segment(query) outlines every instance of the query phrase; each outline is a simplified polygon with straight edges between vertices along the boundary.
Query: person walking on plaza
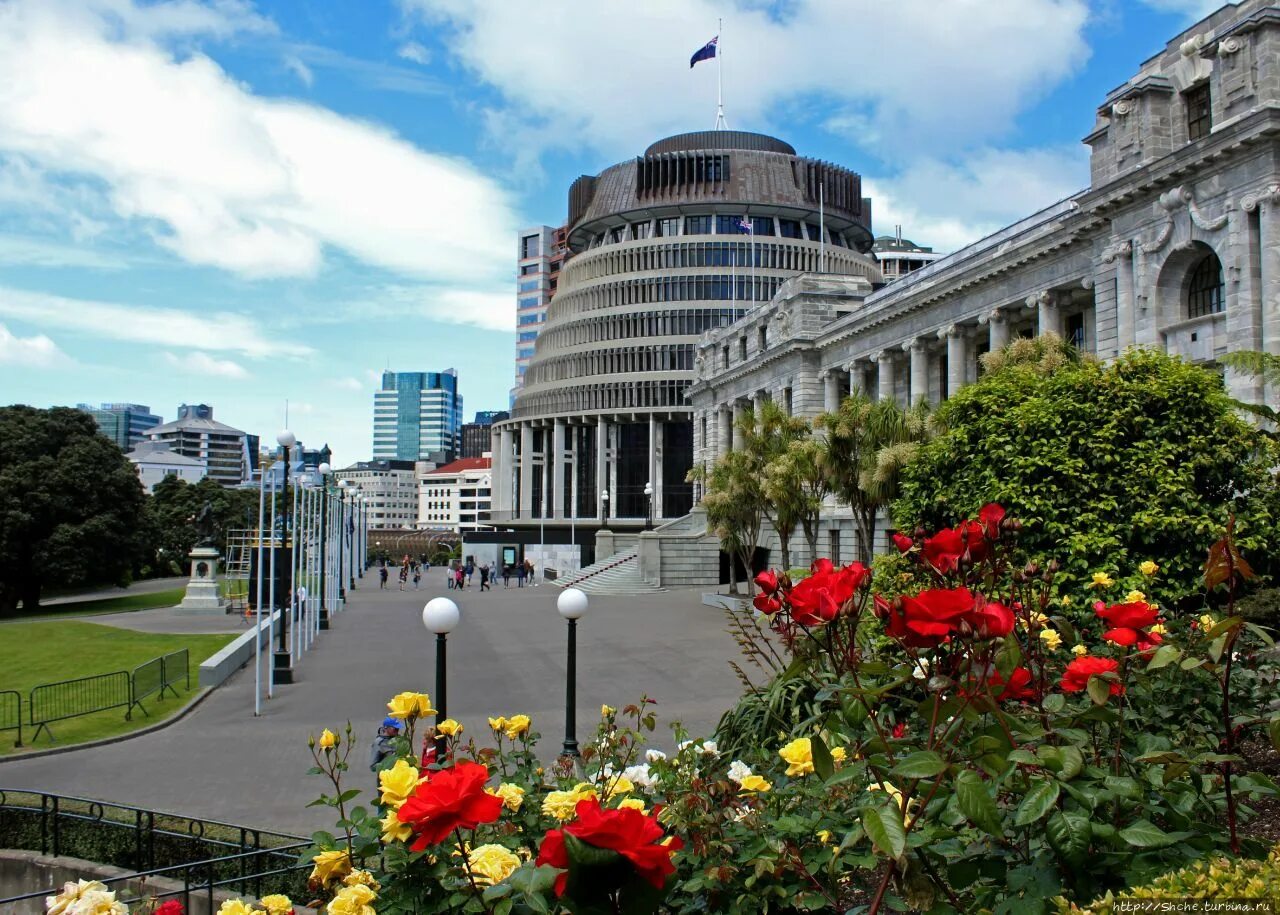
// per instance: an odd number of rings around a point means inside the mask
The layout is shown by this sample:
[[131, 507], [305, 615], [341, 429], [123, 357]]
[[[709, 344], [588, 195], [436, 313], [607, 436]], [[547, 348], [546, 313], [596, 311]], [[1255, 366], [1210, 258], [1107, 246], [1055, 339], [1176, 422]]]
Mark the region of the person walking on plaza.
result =
[[491, 590], [489, 583], [490, 573], [490, 568], [487, 563], [480, 566], [480, 590], [482, 591]]
[[524, 562], [521, 562], [517, 564], [516, 570], [517, 586], [521, 588], [524, 587], [524, 583], [526, 575], [526, 568]]
[[388, 570], [384, 564], [380, 569], [380, 590], [385, 589], [388, 579]]
[[464, 589], [465, 583], [465, 572], [462, 566], [460, 564], [455, 573], [456, 589], [460, 590]]
[[534, 565], [531, 560], [526, 559], [524, 563], [525, 574], [531, 587], [536, 587], [537, 582], [534, 573]]
[[507, 563], [503, 563], [502, 574], [504, 582], [504, 588], [509, 587], [509, 583], [512, 572], [511, 564]]
[[413, 590], [418, 590], [419, 589], [422, 576], [421, 568], [415, 568], [413, 575]]
[[401, 566], [399, 577], [399, 590], [403, 591], [408, 578], [408, 565]]
[[475, 564], [473, 560], [468, 559], [464, 569], [465, 574], [468, 586], [472, 584], [472, 580], [475, 570]]

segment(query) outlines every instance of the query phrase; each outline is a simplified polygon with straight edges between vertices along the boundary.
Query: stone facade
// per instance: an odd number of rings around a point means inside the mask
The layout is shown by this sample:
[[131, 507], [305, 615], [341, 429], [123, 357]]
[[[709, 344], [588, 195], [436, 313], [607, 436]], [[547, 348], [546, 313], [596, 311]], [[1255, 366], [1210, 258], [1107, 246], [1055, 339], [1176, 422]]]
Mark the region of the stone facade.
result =
[[[1280, 4], [1246, 0], [1219, 10], [1177, 37], [1102, 102], [1091, 134], [1091, 185], [1081, 192], [879, 289], [864, 278], [800, 275], [784, 283], [772, 300], [731, 325], [705, 333], [698, 346], [690, 401], [694, 410], [694, 463], [708, 465], [734, 447], [732, 419], [766, 397], [805, 417], [833, 408], [853, 389], [907, 403], [923, 398], [935, 403], [977, 377], [979, 356], [1017, 337], [1052, 331], [1106, 360], [1133, 346], [1153, 347], [1208, 365], [1232, 350], [1263, 350], [1280, 356]], [[818, 549], [847, 561], [855, 544], [849, 519], [833, 507]], [[1251, 378], [1226, 370], [1226, 382], [1232, 395], [1248, 402], [1277, 397]]]

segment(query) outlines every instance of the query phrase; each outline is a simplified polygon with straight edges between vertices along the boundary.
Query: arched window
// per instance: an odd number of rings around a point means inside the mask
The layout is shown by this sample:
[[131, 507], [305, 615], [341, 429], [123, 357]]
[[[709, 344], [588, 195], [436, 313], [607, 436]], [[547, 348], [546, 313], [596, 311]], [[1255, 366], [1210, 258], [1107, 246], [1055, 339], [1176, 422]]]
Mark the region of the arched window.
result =
[[1196, 318], [1224, 312], [1224, 282], [1221, 264], [1216, 254], [1209, 252], [1194, 267], [1191, 272], [1187, 289], [1187, 318]]

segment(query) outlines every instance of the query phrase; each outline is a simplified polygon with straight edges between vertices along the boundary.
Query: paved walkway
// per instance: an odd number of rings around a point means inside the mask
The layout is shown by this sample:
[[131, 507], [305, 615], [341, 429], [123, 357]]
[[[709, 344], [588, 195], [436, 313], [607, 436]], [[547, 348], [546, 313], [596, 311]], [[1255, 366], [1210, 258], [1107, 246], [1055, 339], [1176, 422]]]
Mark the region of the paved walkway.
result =
[[[259, 718], [253, 718], [253, 666], [247, 666], [183, 720], [161, 731], [108, 746], [34, 759], [11, 758], [0, 762], [0, 788], [36, 790], [83, 796], [305, 834], [333, 825], [328, 810], [304, 807], [325, 787], [319, 778], [304, 775], [310, 763], [306, 736], [327, 726], [337, 731], [350, 719], [356, 730], [351, 786], [368, 785], [367, 750], [389, 697], [402, 690], [434, 691], [434, 637], [421, 625], [421, 605], [437, 594], [456, 596], [441, 586], [416, 592], [378, 591], [376, 578], [365, 576], [351, 606], [303, 659], [293, 685], [280, 687]], [[669, 721], [681, 718], [694, 734], [708, 734], [741, 690], [726, 662], [739, 656], [718, 609], [702, 606], [697, 591], [672, 591], [637, 597], [593, 596], [588, 614], [579, 624], [579, 741], [594, 732], [601, 703], [622, 707], [646, 693], [657, 700], [660, 723], [656, 744], [670, 748]], [[565, 625], [553, 606], [560, 589], [544, 584], [535, 588], [464, 592], [459, 598], [463, 621], [449, 639], [449, 714], [479, 736], [487, 732], [486, 715], [526, 713], [543, 736], [541, 751], [554, 756], [563, 738]], [[119, 614], [119, 625], [149, 622], [142, 613]]]
[[185, 585], [190, 579], [185, 576], [145, 580], [135, 582], [124, 588], [118, 587], [99, 589], [57, 597], [40, 599], [40, 608], [45, 607], [128, 596], [138, 594], [155, 593], [174, 589]]

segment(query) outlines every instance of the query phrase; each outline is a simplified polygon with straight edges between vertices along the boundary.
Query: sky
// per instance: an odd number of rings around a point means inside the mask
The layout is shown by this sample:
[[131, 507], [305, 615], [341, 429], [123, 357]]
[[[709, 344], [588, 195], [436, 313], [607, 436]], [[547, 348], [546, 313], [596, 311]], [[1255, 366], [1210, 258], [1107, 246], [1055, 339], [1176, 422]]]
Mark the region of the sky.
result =
[[506, 407], [514, 373], [515, 259], [520, 228], [563, 221], [570, 181], [636, 155], [658, 137], [714, 126], [717, 63], [687, 64], [691, 54], [718, 32], [728, 125], [780, 136], [804, 154], [841, 164], [862, 174], [879, 235], [894, 231], [941, 251], [953, 250], [1087, 185], [1087, 135], [1103, 97], [1174, 36], [1220, 3], [1185, 0], [592, 0], [534, 4], [509, 0], [169, 0], [0, 0], [0, 404], [143, 403], [170, 421], [181, 402], [212, 404], [217, 419], [270, 440], [287, 424], [307, 446], [331, 445], [336, 466], [370, 458], [373, 394], [382, 371], [458, 370], [466, 414]]

